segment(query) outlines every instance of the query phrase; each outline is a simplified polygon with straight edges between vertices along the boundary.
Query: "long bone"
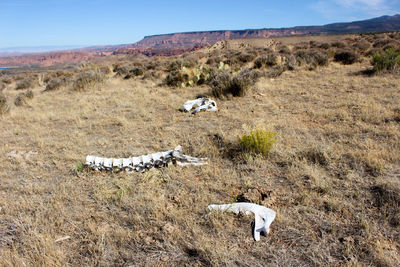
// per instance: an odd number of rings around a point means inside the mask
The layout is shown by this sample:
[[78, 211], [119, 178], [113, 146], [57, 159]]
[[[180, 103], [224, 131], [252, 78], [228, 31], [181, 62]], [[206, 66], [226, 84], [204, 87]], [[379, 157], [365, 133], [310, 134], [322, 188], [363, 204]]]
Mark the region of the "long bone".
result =
[[174, 150], [153, 153], [131, 158], [104, 158], [90, 155], [86, 156], [86, 160], [85, 165], [90, 168], [94, 170], [108, 170], [110, 171], [114, 169], [121, 170], [143, 172], [154, 168], [158, 168], [170, 165], [172, 162], [180, 166], [194, 165], [197, 166], [207, 164], [207, 158], [197, 158], [193, 157], [183, 154], [181, 146], [177, 146]]

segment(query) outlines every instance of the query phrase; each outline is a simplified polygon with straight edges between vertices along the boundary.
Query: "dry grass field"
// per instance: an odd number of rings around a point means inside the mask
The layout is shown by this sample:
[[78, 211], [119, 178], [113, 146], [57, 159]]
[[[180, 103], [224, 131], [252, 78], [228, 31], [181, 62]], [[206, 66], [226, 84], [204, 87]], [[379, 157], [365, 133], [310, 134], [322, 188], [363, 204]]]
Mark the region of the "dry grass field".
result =
[[[361, 72], [371, 67], [368, 58], [350, 65], [343, 65], [335, 62], [310, 70], [302, 68], [284, 72], [276, 78], [261, 77], [244, 97], [216, 99], [220, 111], [199, 113], [195, 116], [178, 111], [185, 101], [211, 92], [207, 85], [173, 88], [161, 85], [162, 78], [143, 79], [139, 78], [125, 79], [110, 73], [105, 81], [87, 90], [75, 92], [69, 87], [43, 93], [45, 85], [32, 87], [34, 98], [17, 107], [11, 101], [21, 92], [14, 89], [14, 83], [9, 83], [3, 91], [11, 106], [10, 111], [0, 117], [0, 266], [140, 266], [223, 265], [262, 266], [400, 266], [400, 75], [390, 74], [366, 76]], [[81, 167], [87, 153], [108, 157], [127, 157], [171, 149], [181, 144], [185, 154], [209, 158], [209, 165], [183, 167], [173, 166], [141, 173], [113, 173], [87, 170]], [[253, 216], [207, 211], [208, 204], [232, 203], [238, 201], [246, 201], [264, 205], [275, 210], [278, 216], [271, 226], [271, 233], [256, 243], [252, 236]], [[277, 133], [277, 139], [268, 156], [247, 154], [239, 148], [239, 137], [254, 128], [263, 128]]]

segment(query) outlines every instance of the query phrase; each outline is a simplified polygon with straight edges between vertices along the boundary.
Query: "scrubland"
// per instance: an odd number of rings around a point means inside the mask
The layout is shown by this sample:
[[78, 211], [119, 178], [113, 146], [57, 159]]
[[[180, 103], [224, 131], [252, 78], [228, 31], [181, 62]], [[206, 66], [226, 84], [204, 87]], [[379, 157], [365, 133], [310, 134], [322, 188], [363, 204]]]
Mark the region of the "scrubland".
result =
[[[355, 35], [326, 43], [300, 38], [297, 43], [269, 42], [265, 47], [248, 45], [232, 49], [225, 49], [217, 46], [171, 58], [147, 58], [138, 55], [82, 64], [76, 68], [46, 71], [3, 72], [0, 77], [0, 136], [3, 144], [0, 148], [0, 264], [6, 266], [115, 266], [228, 265], [261, 266], [360, 266], [398, 266], [400, 262], [400, 78], [397, 67], [374, 71], [371, 61], [375, 55], [388, 49], [399, 50], [399, 32], [370, 35]], [[171, 149], [181, 144], [185, 154], [210, 158], [206, 166], [170, 167], [152, 170], [145, 173], [99, 172], [85, 169], [82, 165], [87, 154], [109, 157], [129, 157]], [[252, 236], [253, 216], [207, 211], [208, 205], [244, 201], [264, 205], [278, 212], [270, 233], [256, 243]], [[274, 134], [276, 140], [268, 153], [251, 153], [241, 147], [240, 138], [253, 129], [264, 129]], [[203, 112], [194, 116], [178, 111], [184, 102], [198, 96], [209, 96], [217, 101], [219, 112]]]

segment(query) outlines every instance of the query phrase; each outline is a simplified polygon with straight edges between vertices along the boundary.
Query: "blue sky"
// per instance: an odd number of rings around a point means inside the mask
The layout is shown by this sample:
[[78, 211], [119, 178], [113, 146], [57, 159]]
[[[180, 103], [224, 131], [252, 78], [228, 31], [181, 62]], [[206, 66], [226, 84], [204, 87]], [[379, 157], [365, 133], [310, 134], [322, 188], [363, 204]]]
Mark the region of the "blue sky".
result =
[[137, 0], [131, 1], [121, 0], [0, 0], [0, 48], [7, 47], [16, 47], [82, 45], [81, 46], [133, 43], [148, 35], [177, 32], [230, 29], [269, 28], [314, 25], [321, 25], [331, 23], [366, 19], [384, 15], [391, 15], [400, 13], [400, 0], [308, 0], [304, 1], [232, 0], [217, 0], [183, 1], [173, 0], [167, 1]]

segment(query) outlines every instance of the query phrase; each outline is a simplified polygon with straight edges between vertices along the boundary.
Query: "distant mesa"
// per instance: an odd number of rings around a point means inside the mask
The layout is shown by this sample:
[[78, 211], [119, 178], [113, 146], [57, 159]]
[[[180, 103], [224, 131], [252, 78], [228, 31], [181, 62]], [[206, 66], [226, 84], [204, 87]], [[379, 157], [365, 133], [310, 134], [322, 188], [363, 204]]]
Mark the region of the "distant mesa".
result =
[[264, 38], [297, 35], [316, 35], [339, 34], [364, 33], [396, 31], [400, 30], [400, 14], [390, 16], [384, 16], [366, 20], [343, 23], [336, 23], [319, 26], [298, 26], [290, 28], [262, 29], [232, 30], [209, 31], [177, 33], [147, 36], [142, 40], [136, 43], [132, 44], [108, 46], [97, 46], [67, 51], [61, 51], [45, 53], [24, 55], [17, 55], [5, 57], [0, 57], [0, 66], [10, 66], [35, 65], [48, 66], [59, 63], [73, 62], [77, 62], [95, 57], [112, 55], [141, 53], [148, 56], [169, 56], [199, 49], [203, 47], [212, 45], [219, 41], [231, 39]]

